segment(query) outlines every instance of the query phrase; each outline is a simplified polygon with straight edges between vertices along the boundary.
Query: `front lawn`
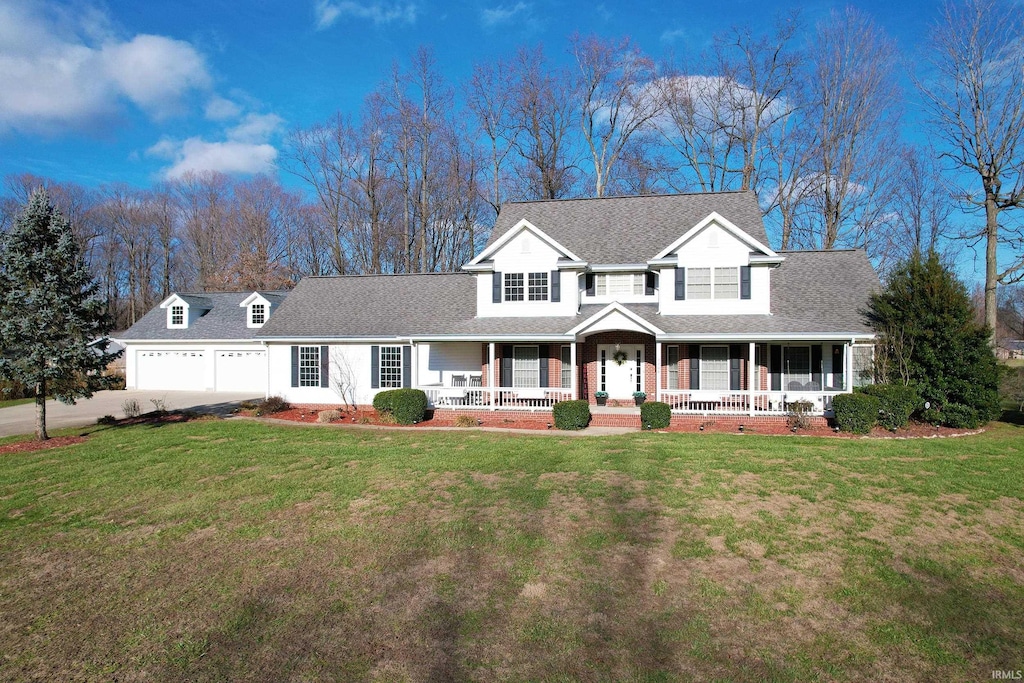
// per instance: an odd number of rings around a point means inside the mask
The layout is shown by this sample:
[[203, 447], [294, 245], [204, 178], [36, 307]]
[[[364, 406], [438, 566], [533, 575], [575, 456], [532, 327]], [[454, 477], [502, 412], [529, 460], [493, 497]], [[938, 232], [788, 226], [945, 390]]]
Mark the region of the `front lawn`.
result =
[[639, 433], [621, 437], [505, 436], [470, 429], [450, 432], [390, 431], [274, 426], [245, 421], [206, 421], [156, 426], [98, 428], [84, 444], [1, 457], [0, 491], [0, 680], [408, 680], [550, 681], [785, 680], [990, 680], [993, 670], [1024, 670], [1024, 460], [1021, 427], [996, 423], [984, 434], [964, 438], [880, 441], [739, 435]]

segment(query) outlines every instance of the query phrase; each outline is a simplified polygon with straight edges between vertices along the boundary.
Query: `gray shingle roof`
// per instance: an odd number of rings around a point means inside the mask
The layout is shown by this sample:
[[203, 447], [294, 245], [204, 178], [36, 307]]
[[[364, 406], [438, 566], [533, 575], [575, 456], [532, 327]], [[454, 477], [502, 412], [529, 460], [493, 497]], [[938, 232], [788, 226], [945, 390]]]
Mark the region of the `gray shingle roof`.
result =
[[[472, 335], [482, 336], [562, 335], [602, 309], [604, 305], [584, 305], [577, 316], [524, 318], [476, 318], [476, 276], [461, 273], [439, 274], [318, 277], [304, 279], [259, 332], [259, 337], [297, 338], [380, 337]], [[627, 307], [664, 332], [677, 335], [732, 334], [784, 335], [799, 334], [858, 334], [871, 332], [860, 314], [872, 289], [879, 281], [863, 251], [785, 252], [786, 261], [772, 272], [772, 315], [659, 316], [655, 304], [631, 304]]]
[[523, 202], [511, 202], [503, 204], [488, 242], [488, 247], [524, 218], [581, 258], [592, 264], [612, 264], [643, 263], [655, 256], [714, 211], [718, 213], [764, 245], [769, 246], [760, 208], [753, 192], [705, 193]]
[[[254, 337], [259, 328], [247, 328], [246, 309], [239, 304], [253, 292], [226, 292], [177, 295], [189, 303], [190, 307], [195, 306], [208, 312], [184, 329], [167, 329], [167, 311], [156, 306], [126, 331], [116, 336], [120, 340], [180, 340], [249, 339]], [[285, 299], [287, 292], [260, 292], [272, 305]]]

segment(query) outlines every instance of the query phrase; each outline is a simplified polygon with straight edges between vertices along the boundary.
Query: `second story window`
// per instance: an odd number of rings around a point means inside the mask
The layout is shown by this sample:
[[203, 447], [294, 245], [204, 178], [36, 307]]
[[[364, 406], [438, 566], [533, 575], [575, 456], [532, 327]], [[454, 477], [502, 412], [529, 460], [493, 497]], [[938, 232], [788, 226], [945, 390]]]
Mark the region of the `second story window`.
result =
[[251, 309], [251, 325], [263, 325], [266, 320], [266, 312], [264, 304], [252, 304]]
[[506, 302], [513, 301], [522, 301], [525, 299], [524, 276], [522, 273], [507, 273], [503, 276], [505, 280], [504, 285], [504, 299]]
[[740, 284], [739, 269], [735, 267], [717, 267], [713, 268], [687, 268], [687, 299], [710, 299], [723, 300], [740, 298]]
[[539, 273], [530, 273], [528, 279], [528, 297], [530, 301], [548, 301], [548, 273], [544, 272]]
[[184, 306], [180, 305], [175, 305], [171, 307], [170, 322], [171, 326], [179, 327], [184, 326], [185, 317], [184, 316]]
[[595, 279], [595, 296], [618, 296], [641, 295], [645, 294], [645, 275], [640, 273], [598, 273]]

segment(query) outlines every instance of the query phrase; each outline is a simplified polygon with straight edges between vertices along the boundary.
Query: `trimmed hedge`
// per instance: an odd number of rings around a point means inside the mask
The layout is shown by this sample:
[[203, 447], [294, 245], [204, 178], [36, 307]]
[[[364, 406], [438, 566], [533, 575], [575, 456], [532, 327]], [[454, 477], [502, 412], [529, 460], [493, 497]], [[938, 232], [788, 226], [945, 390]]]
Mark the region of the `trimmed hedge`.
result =
[[667, 403], [654, 401], [642, 403], [640, 412], [642, 427], [645, 429], [664, 429], [669, 427], [671, 419], [671, 408]]
[[878, 398], [881, 404], [877, 420], [880, 426], [891, 431], [904, 427], [908, 424], [912, 414], [922, 407], [920, 395], [914, 387], [894, 384], [878, 384], [862, 387], [859, 392]]
[[877, 397], [864, 393], [855, 393], [851, 394], [839, 394], [833, 398], [833, 409], [837, 426], [843, 431], [862, 434], [868, 433], [877, 423], [881, 402]]
[[948, 427], [958, 429], [977, 429], [983, 422], [977, 410], [969, 406], [958, 403], [950, 403], [943, 407], [940, 412], [943, 424]]
[[591, 417], [588, 400], [570, 400], [555, 403], [552, 408], [554, 423], [557, 428], [561, 430], [580, 430], [584, 428], [589, 424]]
[[391, 412], [398, 424], [411, 424], [423, 421], [428, 404], [427, 396], [422, 390], [409, 388], [393, 390], [393, 396], [391, 400]]
[[387, 390], [378, 392], [374, 397], [372, 404], [374, 409], [379, 413], [391, 413], [393, 410], [393, 403], [394, 395], [396, 390]]

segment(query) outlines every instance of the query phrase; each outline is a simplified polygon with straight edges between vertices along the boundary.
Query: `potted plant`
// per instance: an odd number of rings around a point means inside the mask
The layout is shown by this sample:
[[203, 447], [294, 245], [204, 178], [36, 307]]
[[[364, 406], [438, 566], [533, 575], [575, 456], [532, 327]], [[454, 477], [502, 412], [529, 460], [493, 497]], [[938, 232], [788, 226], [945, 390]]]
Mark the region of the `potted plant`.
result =
[[608, 397], [608, 393], [605, 391], [596, 391], [595, 394], [595, 398], [598, 406], [605, 406], [607, 402]]
[[646, 393], [641, 391], [637, 391], [633, 393], [636, 406], [642, 405], [645, 401], [646, 397]]

